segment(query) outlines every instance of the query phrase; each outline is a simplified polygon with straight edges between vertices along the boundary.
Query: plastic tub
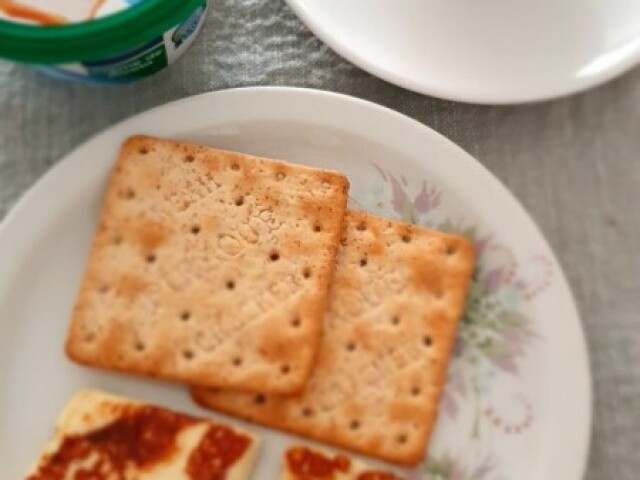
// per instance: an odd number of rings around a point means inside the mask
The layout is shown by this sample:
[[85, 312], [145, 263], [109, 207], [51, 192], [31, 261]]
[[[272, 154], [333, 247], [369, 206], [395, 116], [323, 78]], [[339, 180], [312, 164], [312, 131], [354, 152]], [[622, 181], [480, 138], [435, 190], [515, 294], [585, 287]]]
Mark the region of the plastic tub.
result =
[[208, 0], [144, 0], [114, 14], [89, 21], [52, 26], [45, 26], [0, 20], [0, 57], [36, 66], [59, 77], [95, 83], [119, 83], [137, 80], [151, 75], [167, 67], [187, 50], [199, 32], [204, 21]]

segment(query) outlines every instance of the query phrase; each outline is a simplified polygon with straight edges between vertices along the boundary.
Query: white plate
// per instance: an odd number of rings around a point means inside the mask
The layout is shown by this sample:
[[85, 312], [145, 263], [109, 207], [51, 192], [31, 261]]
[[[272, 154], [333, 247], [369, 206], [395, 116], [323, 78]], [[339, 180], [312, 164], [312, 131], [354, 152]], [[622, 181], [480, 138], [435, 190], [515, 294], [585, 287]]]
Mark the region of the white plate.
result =
[[342, 56], [367, 71], [397, 85], [426, 94], [448, 99], [477, 103], [499, 104], [535, 101], [577, 92], [605, 81], [627, 70], [640, 60], [640, 3], [636, 0], [316, 0], [287, 0], [291, 7], [316, 35]]
[[[184, 410], [207, 415], [192, 404], [182, 386], [123, 376], [73, 365], [63, 357], [63, 342], [76, 290], [93, 232], [107, 176], [121, 141], [130, 134], [145, 133], [203, 143], [345, 171], [351, 180], [353, 203], [380, 214], [467, 233], [475, 238], [480, 260], [470, 299], [470, 307], [460, 330], [458, 345], [429, 461], [411, 473], [411, 479], [464, 480], [578, 480], [583, 472], [590, 433], [591, 395], [587, 358], [580, 323], [566, 281], [543, 237], [519, 204], [491, 174], [458, 147], [422, 125], [390, 110], [345, 96], [307, 90], [264, 88], [226, 91], [189, 98], [138, 115], [93, 138], [63, 159], [29, 191], [4, 222], [0, 234], [0, 478], [18, 479], [44, 444], [58, 411], [76, 389], [96, 387]], [[267, 438], [255, 479], [274, 480], [279, 467], [279, 454], [292, 437], [254, 427]]]

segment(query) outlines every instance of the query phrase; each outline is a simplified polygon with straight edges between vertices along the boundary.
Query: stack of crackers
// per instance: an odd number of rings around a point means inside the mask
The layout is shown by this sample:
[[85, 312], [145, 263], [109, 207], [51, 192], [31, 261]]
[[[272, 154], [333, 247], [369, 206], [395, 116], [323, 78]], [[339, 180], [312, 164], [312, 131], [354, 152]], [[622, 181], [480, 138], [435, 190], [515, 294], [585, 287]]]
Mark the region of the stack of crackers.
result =
[[109, 183], [102, 214], [71, 324], [66, 347], [69, 357], [80, 363], [130, 373], [180, 381], [192, 386], [193, 399], [206, 407], [399, 464], [413, 465], [423, 458], [436, 416], [438, 403], [446, 378], [447, 366], [475, 258], [471, 244], [463, 237], [434, 231], [347, 209], [348, 180], [341, 174], [211, 148], [140, 136], [129, 139], [123, 146]]

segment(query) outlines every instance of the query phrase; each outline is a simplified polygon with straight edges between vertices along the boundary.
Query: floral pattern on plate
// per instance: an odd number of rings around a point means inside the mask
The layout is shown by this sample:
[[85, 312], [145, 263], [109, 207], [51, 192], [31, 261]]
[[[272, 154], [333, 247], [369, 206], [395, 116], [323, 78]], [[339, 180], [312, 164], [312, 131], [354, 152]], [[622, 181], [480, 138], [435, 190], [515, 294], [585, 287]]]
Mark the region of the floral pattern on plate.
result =
[[[526, 266], [527, 276], [510, 248], [477, 225], [466, 225], [463, 219], [453, 218], [443, 208], [444, 190], [436, 184], [423, 179], [417, 185], [374, 164], [382, 182], [375, 184], [366, 200], [361, 202], [351, 198], [351, 206], [426, 227], [461, 234], [473, 240], [478, 260], [469, 289], [465, 312], [461, 320], [446, 388], [441, 399], [440, 416], [444, 421], [456, 423], [455, 429], [466, 430], [464, 437], [473, 454], [468, 455], [435, 445], [426, 463], [406, 473], [409, 480], [503, 480], [496, 452], [492, 452], [490, 440], [483, 432], [489, 428], [498, 429], [503, 435], [516, 436], [525, 433], [535, 421], [534, 409], [528, 398], [517, 390], [510, 393], [512, 405], [508, 414], [491, 403], [491, 387], [497, 376], [505, 375], [518, 379], [520, 375], [520, 364], [534, 343], [543, 340], [536, 330], [534, 321], [527, 313], [526, 304], [532, 301], [549, 286], [552, 275], [552, 261], [542, 256], [533, 257]], [[463, 421], [460, 414], [462, 410], [472, 411], [471, 421]], [[473, 448], [484, 443], [484, 449]]]

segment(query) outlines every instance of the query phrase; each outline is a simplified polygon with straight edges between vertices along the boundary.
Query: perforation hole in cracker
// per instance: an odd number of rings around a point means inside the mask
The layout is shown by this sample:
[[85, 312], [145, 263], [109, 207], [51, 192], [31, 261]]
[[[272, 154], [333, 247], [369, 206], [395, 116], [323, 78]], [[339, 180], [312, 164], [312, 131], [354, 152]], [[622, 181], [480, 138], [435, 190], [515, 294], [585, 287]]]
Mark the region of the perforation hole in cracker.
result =
[[193, 351], [190, 349], [185, 349], [184, 351], [183, 349], [182, 355], [185, 360], [191, 360], [193, 359], [195, 355]]
[[123, 199], [131, 200], [135, 198], [136, 197], [136, 193], [134, 189], [130, 187], [127, 188], [120, 192], [120, 197], [125, 198]]

